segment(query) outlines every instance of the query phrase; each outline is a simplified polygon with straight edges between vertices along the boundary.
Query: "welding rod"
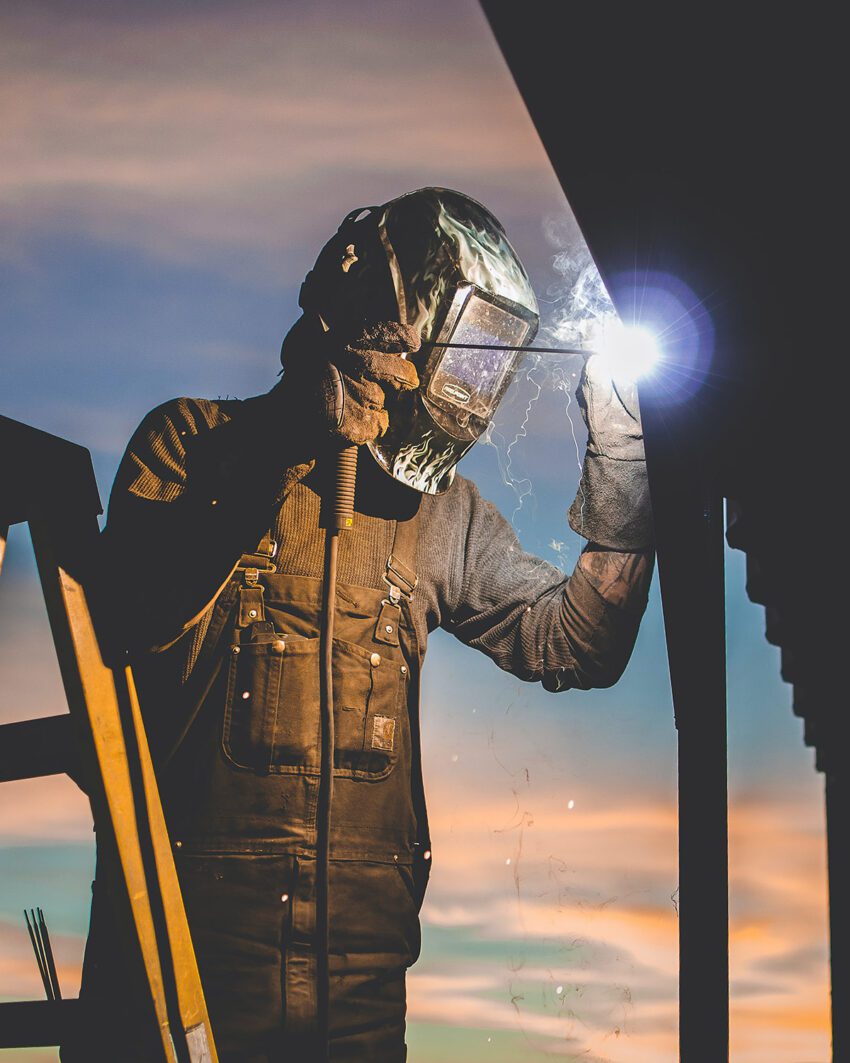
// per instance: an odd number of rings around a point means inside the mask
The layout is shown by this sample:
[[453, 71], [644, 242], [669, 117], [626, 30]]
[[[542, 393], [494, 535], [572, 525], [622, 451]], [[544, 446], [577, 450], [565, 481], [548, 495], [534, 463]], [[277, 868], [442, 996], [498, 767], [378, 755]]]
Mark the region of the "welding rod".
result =
[[45, 950], [48, 968], [54, 992], [55, 999], [61, 1000], [62, 996], [49, 933], [43, 913], [42, 908], [37, 908], [38, 914], [40, 930]]
[[54, 998], [46, 964], [46, 960], [41, 949], [34, 930], [34, 924], [36, 925], [35, 913], [33, 911], [33, 919], [31, 924], [28, 912], [24, 910], [25, 919], [31, 942], [48, 1001]]
[[25, 919], [31, 942], [48, 1001], [62, 1000], [62, 997], [53, 952], [48, 930], [42, 908], [24, 910]]
[[426, 347], [451, 348], [456, 349], [540, 353], [545, 353], [590, 356], [598, 352], [586, 348], [569, 348], [530, 346], [523, 346], [488, 344], [471, 344], [447, 342], [443, 343], [432, 341], [424, 341], [421, 346]]

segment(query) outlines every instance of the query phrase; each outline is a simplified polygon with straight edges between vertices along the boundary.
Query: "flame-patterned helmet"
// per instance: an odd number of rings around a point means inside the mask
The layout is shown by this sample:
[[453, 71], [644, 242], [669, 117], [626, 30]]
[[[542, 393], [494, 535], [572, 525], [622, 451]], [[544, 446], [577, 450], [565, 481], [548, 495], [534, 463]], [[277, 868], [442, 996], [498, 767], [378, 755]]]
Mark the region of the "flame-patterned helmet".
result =
[[[362, 324], [393, 318], [417, 327], [423, 337], [422, 349], [412, 356], [422, 383], [417, 391], [400, 396], [390, 409], [390, 427], [386, 435], [368, 447], [380, 466], [396, 479], [424, 493], [440, 493], [451, 484], [458, 461], [481, 436], [515, 372], [522, 355], [504, 348], [529, 344], [538, 326], [538, 306], [528, 276], [498, 220], [481, 204], [460, 192], [439, 188], [426, 188], [408, 193], [379, 207], [361, 208], [350, 213], [320, 255], [302, 287], [300, 304], [306, 311], [318, 313], [328, 327], [351, 335]], [[465, 346], [442, 347], [440, 341]]]

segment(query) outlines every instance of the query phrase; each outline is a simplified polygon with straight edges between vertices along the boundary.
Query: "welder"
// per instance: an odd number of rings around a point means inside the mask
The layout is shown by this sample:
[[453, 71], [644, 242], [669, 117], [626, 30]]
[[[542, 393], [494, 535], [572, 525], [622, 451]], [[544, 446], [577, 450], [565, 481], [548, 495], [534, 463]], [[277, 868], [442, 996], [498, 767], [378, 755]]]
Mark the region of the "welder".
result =
[[[104, 539], [104, 566], [123, 648], [130, 654], [154, 751], [169, 829], [219, 1055], [223, 1063], [323, 1059], [393, 1063], [405, 1059], [405, 973], [420, 951], [418, 916], [431, 862], [419, 743], [419, 678], [429, 632], [441, 626], [515, 675], [554, 691], [609, 686], [619, 678], [631, 654], [652, 574], [652, 536], [640, 422], [633, 390], [615, 385], [591, 358], [577, 392], [589, 431], [588, 451], [569, 523], [588, 541], [571, 577], [522, 550], [509, 524], [455, 465], [487, 428], [522, 356], [511, 349], [532, 343], [538, 323], [538, 306], [525, 270], [495, 216], [467, 195], [430, 187], [349, 214], [324, 248], [300, 290], [301, 316], [282, 343], [283, 377], [268, 393], [244, 400], [173, 399], [147, 415], [128, 446], [113, 489]], [[330, 810], [329, 949], [317, 938], [317, 844], [321, 722], [319, 665], [326, 511], [334, 489], [334, 455], [351, 445], [360, 448], [353, 525], [340, 539], [333, 656], [333, 804]], [[144, 994], [127, 993], [124, 960], [110, 923], [108, 866], [98, 869], [81, 996], [110, 1021], [91, 1026], [85, 1044], [65, 1045], [62, 1059], [154, 1060], [135, 1009]], [[319, 1042], [321, 964], [327, 964], [329, 1048]]]

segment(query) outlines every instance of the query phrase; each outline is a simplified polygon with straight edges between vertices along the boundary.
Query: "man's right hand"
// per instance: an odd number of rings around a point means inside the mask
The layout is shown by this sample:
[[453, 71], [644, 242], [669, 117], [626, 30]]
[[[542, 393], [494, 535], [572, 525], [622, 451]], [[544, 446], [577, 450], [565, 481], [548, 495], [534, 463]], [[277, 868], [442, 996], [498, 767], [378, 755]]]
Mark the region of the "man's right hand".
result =
[[[389, 416], [384, 404], [388, 395], [415, 389], [420, 384], [415, 366], [401, 355], [416, 352], [420, 346], [420, 334], [414, 327], [396, 322], [382, 322], [364, 330], [362, 334], [344, 347], [340, 354], [331, 356], [327, 363], [339, 370], [342, 387], [341, 402], [335, 387], [329, 414], [331, 435], [343, 443], [360, 445], [375, 440], [385, 433], [389, 424]], [[323, 386], [334, 385], [333, 374], [326, 371], [323, 377]]]
[[348, 342], [341, 341], [332, 331], [299, 337], [299, 350], [288, 353], [283, 381], [275, 389], [284, 414], [296, 427], [302, 443], [315, 452], [331, 442], [343, 445], [359, 445], [373, 441], [386, 432], [390, 420], [385, 405], [388, 396], [417, 388], [419, 381], [415, 366], [401, 355], [419, 350], [420, 336], [415, 328], [395, 322], [383, 322], [364, 328], [361, 334]]

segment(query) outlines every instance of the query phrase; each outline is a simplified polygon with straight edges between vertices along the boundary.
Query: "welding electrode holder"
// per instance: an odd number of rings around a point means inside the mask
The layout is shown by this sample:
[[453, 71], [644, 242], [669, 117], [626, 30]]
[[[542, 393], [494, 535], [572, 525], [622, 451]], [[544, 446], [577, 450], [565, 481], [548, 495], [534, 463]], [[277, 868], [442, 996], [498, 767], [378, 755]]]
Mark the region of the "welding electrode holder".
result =
[[[335, 452], [332, 497], [326, 510], [322, 621], [320, 647], [320, 703], [321, 737], [320, 775], [317, 805], [316, 875], [317, 1020], [318, 1058], [323, 1063], [329, 1058], [329, 962], [330, 949], [329, 916], [330, 836], [333, 799], [333, 774], [335, 754], [333, 679], [333, 650], [339, 532], [353, 526], [358, 452], [358, 446], [350, 446]], [[334, 386], [328, 412], [330, 418], [339, 427], [343, 421], [344, 389], [340, 372], [331, 365]]]

